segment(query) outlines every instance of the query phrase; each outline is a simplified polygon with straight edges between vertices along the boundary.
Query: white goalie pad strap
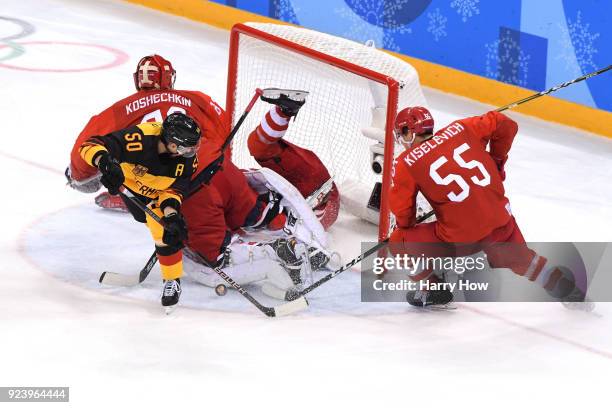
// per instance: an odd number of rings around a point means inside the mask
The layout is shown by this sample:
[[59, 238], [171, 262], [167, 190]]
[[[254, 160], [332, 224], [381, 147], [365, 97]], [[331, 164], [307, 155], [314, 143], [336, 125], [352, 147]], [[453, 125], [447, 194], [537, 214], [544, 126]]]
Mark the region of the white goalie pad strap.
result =
[[287, 233], [293, 234], [300, 240], [312, 246], [316, 246], [326, 248], [329, 244], [329, 237], [318, 219], [304, 198], [296, 188], [289, 182], [281, 176], [272, 170], [266, 168], [262, 168], [257, 170], [249, 170], [245, 172], [249, 185], [260, 194], [268, 190], [273, 190], [284, 196], [280, 204], [289, 209], [291, 214], [288, 217]]

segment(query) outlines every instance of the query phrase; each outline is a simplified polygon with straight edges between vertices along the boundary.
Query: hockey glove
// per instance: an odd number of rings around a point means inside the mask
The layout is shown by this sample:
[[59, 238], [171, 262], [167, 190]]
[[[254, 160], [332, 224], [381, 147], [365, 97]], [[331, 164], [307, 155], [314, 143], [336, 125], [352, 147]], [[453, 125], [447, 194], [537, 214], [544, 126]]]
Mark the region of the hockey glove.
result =
[[123, 172], [118, 161], [110, 156], [108, 152], [103, 152], [100, 157], [98, 164], [98, 168], [102, 174], [100, 181], [108, 190], [111, 195], [117, 195], [121, 186], [124, 183], [125, 179]]
[[187, 225], [183, 217], [180, 213], [176, 212], [165, 216], [162, 218], [164, 227], [164, 232], [162, 238], [163, 243], [169, 246], [175, 247], [180, 249], [184, 247], [183, 241], [187, 239], [188, 234]]

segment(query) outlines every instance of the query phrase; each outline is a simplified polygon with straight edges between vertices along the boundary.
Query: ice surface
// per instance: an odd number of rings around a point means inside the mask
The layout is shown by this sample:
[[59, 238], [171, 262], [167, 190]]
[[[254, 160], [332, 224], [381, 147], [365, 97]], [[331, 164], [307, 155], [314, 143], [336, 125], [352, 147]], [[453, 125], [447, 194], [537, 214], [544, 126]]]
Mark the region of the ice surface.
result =
[[[140, 56], [155, 52], [171, 60], [178, 72], [177, 87], [202, 90], [224, 104], [228, 32], [116, 1], [83, 2], [74, 0], [34, 1], [2, 0], [2, 16], [22, 19], [36, 26], [34, 34], [14, 41], [24, 43], [24, 56], [0, 62], [24, 68], [70, 69], [107, 64], [113, 57], [97, 48], [65, 45], [69, 42], [105, 45], [129, 55], [128, 62], [110, 69], [67, 73], [18, 70], [0, 66], [2, 120], [0, 162], [3, 185], [2, 207], [0, 321], [0, 385], [69, 385], [74, 406], [142, 405], [218, 405], [367, 406], [444, 404], [512, 406], [561, 403], [568, 406], [602, 400], [612, 371], [611, 305], [598, 304], [597, 314], [572, 313], [555, 304], [466, 304], [449, 313], [422, 313], [401, 304], [377, 305], [358, 302], [358, 273], [348, 271], [310, 296], [311, 308], [297, 315], [275, 320], [264, 317], [235, 293], [219, 299], [211, 290], [186, 282], [183, 307], [167, 318], [158, 303], [159, 279], [157, 268], [142, 288], [116, 289], [98, 287], [97, 278], [103, 269], [137, 274], [152, 250], [147, 231], [124, 215], [100, 211], [93, 205], [93, 196], [79, 194], [64, 186], [63, 172], [74, 139], [91, 115], [133, 91], [131, 74]], [[511, 113], [521, 126], [508, 163], [506, 187], [519, 223], [528, 240], [610, 241], [612, 220], [612, 142], [607, 139]], [[337, 248], [347, 260], [359, 253], [359, 241], [375, 239], [376, 228], [345, 215], [332, 229]], [[439, 124], [492, 108], [427, 89], [426, 95]], [[12, 35], [20, 29], [6, 20], [0, 20], [0, 38]], [[10, 49], [2, 47], [0, 60], [8, 56]], [[256, 291], [262, 303], [275, 303]]]

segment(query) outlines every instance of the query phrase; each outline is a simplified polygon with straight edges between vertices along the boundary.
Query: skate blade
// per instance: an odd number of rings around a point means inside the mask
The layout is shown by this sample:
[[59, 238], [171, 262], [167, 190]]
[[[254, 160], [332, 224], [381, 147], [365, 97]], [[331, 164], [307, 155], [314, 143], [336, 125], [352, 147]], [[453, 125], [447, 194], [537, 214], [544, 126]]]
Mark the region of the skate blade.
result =
[[434, 305], [426, 307], [426, 309], [428, 309], [436, 311], [443, 311], [456, 310], [457, 308], [457, 306], [453, 304], [447, 304], [445, 305]]
[[170, 306], [164, 306], [164, 310], [166, 315], [168, 315], [172, 314], [175, 309], [177, 305], [174, 305]]
[[435, 312], [452, 311], [457, 309], [457, 306], [453, 304], [448, 304], [444, 305], [436, 305], [422, 306], [418, 306], [410, 305], [412, 309], [418, 312]]
[[595, 307], [594, 303], [590, 301], [585, 301], [583, 302], [561, 302], [564, 307], [569, 310], [581, 311], [586, 313], [590, 313], [594, 311]]
[[274, 88], [267, 88], [263, 90], [262, 96], [266, 98], [273, 99], [278, 99], [283, 94], [287, 96], [293, 100], [304, 100], [309, 95], [309, 91], [299, 90], [288, 89]]

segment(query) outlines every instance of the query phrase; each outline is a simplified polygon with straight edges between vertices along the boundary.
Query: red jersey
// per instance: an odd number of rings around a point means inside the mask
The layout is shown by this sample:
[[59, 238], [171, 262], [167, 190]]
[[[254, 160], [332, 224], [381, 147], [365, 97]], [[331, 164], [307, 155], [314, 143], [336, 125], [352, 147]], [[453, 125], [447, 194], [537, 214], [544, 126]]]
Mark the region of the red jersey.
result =
[[[495, 229], [508, 223], [511, 216], [509, 204], [498, 169], [492, 157], [505, 160], [518, 128], [517, 124], [505, 115], [493, 111], [481, 116], [468, 118], [456, 121], [435, 133], [433, 137], [424, 142], [405, 151], [395, 160], [392, 187], [390, 193], [390, 208], [396, 217], [398, 226], [404, 228], [413, 226], [415, 222], [417, 192], [421, 192], [431, 204], [437, 217], [436, 234], [442, 241], [459, 243], [477, 241], [488, 235]], [[485, 150], [489, 144], [489, 151]]]
[[225, 113], [209, 96], [197, 91], [173, 90], [141, 90], [117, 102], [99, 114], [92, 117], [86, 126], [79, 135], [73, 147], [71, 154], [71, 177], [76, 180], [81, 181], [93, 176], [99, 171], [85, 162], [79, 154], [79, 147], [91, 136], [108, 134], [112, 132], [146, 122], [163, 122], [167, 115], [176, 112], [181, 112], [193, 118], [198, 124], [202, 132], [202, 142], [197, 155], [198, 161], [198, 169], [202, 170], [220, 154], [220, 147], [229, 133], [229, 121]]

